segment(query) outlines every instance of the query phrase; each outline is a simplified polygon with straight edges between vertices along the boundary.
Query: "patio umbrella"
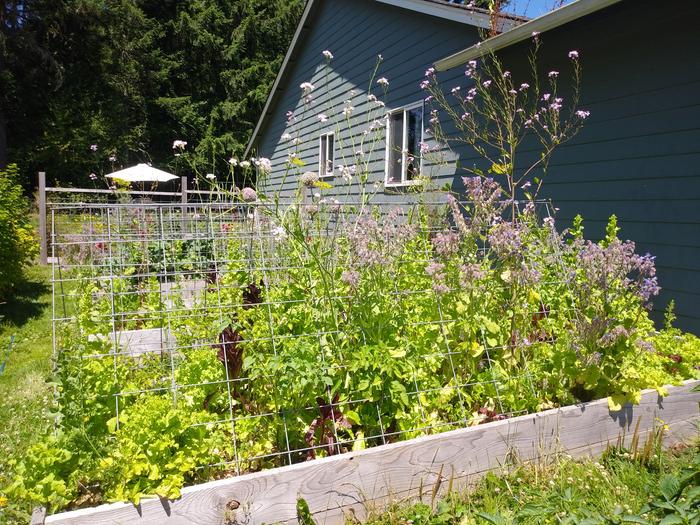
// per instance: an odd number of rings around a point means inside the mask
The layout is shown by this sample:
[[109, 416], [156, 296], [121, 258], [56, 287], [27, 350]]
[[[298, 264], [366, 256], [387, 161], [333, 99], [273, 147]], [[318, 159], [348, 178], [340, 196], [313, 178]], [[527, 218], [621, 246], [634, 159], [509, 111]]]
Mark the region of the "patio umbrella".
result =
[[141, 163], [134, 166], [108, 174], [106, 177], [111, 178], [115, 178], [129, 182], [164, 182], [180, 178], [175, 175], [169, 173], [155, 168], [145, 163]]

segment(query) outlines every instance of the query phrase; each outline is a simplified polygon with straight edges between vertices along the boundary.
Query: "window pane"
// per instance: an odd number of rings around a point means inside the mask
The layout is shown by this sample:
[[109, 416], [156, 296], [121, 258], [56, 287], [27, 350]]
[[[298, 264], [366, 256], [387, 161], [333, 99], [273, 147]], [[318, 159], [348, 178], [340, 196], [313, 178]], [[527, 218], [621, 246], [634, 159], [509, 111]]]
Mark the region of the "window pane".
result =
[[327, 149], [327, 135], [321, 135], [320, 137], [319, 156], [320, 154], [319, 163], [319, 176], [321, 177], [325, 175], [325, 167], [327, 163], [327, 159], [326, 155]]
[[334, 170], [334, 135], [330, 133], [327, 137], [326, 165], [326, 175], [332, 175]]
[[388, 158], [388, 182], [393, 183], [398, 183], [402, 181], [401, 173], [402, 169], [403, 126], [403, 111], [399, 111], [390, 115], [388, 145], [389, 145]]
[[420, 164], [420, 143], [422, 135], [423, 119], [423, 112], [421, 107], [407, 110], [408, 127], [407, 125], [407, 151], [406, 174], [406, 180], [411, 180], [419, 176]]

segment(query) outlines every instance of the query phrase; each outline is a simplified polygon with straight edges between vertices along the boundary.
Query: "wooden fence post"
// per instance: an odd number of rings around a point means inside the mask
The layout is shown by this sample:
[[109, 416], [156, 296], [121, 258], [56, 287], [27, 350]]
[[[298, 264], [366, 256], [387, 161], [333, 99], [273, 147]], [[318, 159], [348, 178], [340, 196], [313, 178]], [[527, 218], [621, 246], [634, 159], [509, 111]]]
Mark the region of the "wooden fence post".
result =
[[46, 265], [48, 260], [47, 218], [46, 187], [46, 181], [45, 172], [38, 172], [38, 202], [39, 224], [40, 259], [40, 264]]

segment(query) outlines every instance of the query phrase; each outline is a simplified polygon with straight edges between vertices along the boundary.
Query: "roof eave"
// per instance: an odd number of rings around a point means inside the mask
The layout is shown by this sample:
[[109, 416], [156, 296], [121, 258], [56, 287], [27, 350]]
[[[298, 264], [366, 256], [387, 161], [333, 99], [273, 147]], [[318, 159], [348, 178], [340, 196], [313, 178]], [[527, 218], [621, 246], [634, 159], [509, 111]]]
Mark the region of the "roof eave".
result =
[[[376, 0], [378, 2], [400, 7], [424, 14], [455, 21], [463, 23], [484, 29], [491, 29], [492, 20], [491, 15], [475, 10], [466, 9], [460, 5], [453, 5], [430, 2], [426, 2], [422, 0]], [[523, 24], [523, 19], [504, 16], [498, 19], [499, 31], [507, 31], [519, 24]]]
[[531, 38], [533, 33], [542, 33], [560, 26], [619, 2], [622, 0], [578, 0], [523, 24], [518, 25], [507, 31], [435, 62], [434, 66], [439, 71], [445, 71], [462, 65], [470, 61], [495, 52], [509, 46]]

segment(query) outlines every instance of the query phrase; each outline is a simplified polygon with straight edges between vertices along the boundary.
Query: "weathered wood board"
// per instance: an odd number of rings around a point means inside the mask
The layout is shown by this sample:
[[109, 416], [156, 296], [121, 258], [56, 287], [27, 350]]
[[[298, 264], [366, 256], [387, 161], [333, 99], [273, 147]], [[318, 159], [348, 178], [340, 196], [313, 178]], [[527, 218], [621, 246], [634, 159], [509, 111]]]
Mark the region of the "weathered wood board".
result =
[[669, 428], [667, 442], [676, 442], [697, 435], [700, 393], [692, 390], [700, 381], [688, 381], [682, 386], [669, 388], [669, 395], [661, 399], [655, 391], [645, 391], [639, 405], [626, 407], [618, 413], [609, 413], [606, 399], [444, 433], [304, 463], [207, 483], [183, 489], [181, 498], [175, 501], [144, 500], [139, 507], [121, 503], [59, 514], [47, 518], [46, 523], [59, 525], [104, 525], [108, 524], [173, 525], [297, 523], [295, 506], [297, 497], [305, 498], [318, 523], [330, 525], [343, 523], [345, 514], [352, 512], [361, 517], [369, 506], [385, 504], [389, 499], [416, 497], [421, 492], [431, 492], [439, 479], [443, 490], [452, 482], [453, 487], [464, 486], [488, 470], [499, 468], [514, 454], [521, 460], [539, 459], [557, 451], [565, 451], [574, 456], [596, 455], [624, 434], [628, 443], [639, 421], [639, 435], [645, 436], [663, 421]]
[[176, 306], [178, 297], [182, 300], [182, 304], [187, 308], [192, 308], [197, 300], [207, 288], [207, 282], [202, 279], [187, 279], [182, 281], [161, 283], [161, 293], [163, 302], [168, 309], [172, 309]]
[[149, 353], [168, 353], [172, 351], [176, 348], [176, 339], [169, 329], [165, 328], [152, 328], [150, 329], [128, 330], [113, 332], [110, 336], [113, 343], [116, 341], [116, 345], [121, 353], [127, 354], [134, 357]]

